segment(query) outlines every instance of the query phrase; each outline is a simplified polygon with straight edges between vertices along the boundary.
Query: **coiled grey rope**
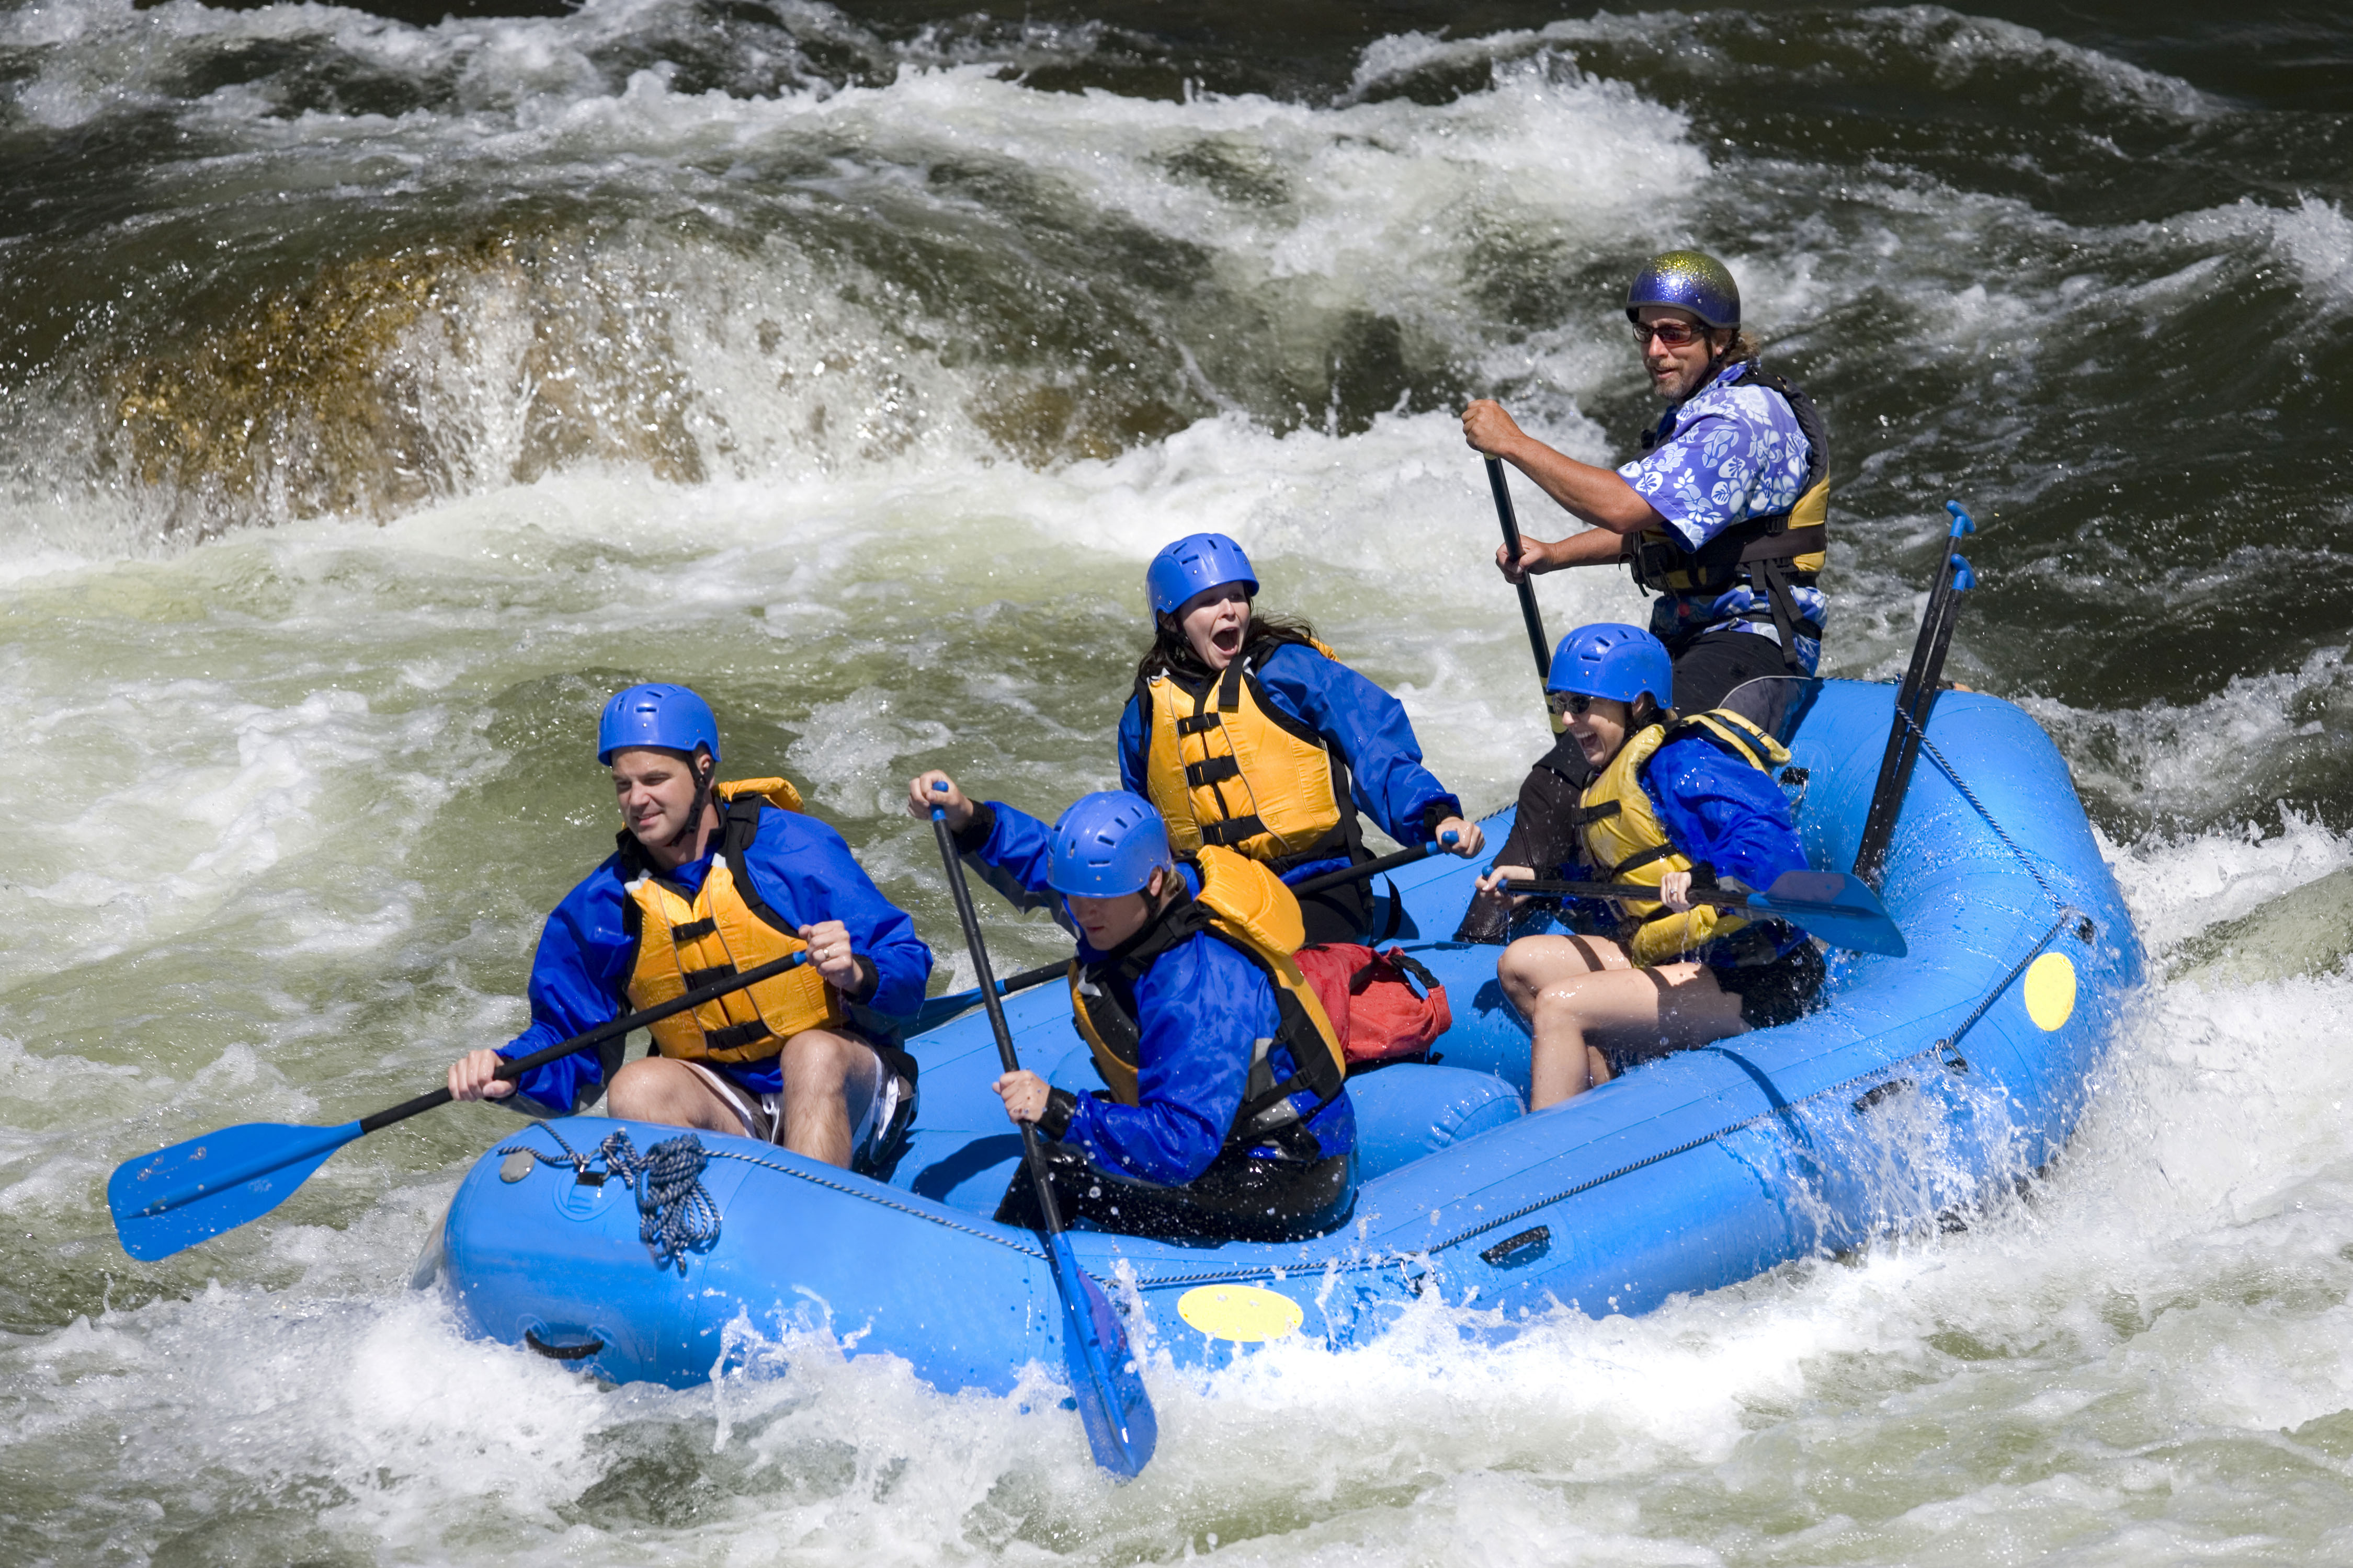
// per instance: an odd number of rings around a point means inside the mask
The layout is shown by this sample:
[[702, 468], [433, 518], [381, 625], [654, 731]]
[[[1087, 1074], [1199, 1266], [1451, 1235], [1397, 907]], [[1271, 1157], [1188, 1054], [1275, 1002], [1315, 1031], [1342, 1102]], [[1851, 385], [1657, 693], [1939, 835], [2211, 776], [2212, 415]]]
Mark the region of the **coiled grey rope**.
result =
[[690, 1131], [658, 1142], [640, 1156], [626, 1131], [613, 1131], [590, 1155], [575, 1151], [551, 1125], [537, 1128], [549, 1134], [565, 1152], [553, 1156], [521, 1144], [500, 1149], [499, 1153], [528, 1152], [542, 1163], [572, 1165], [577, 1175], [585, 1177], [592, 1163], [601, 1159], [608, 1173], [633, 1186], [640, 1215], [640, 1240], [647, 1245], [658, 1269], [675, 1266], [682, 1276], [686, 1271], [686, 1253], [705, 1249], [719, 1238], [723, 1217], [700, 1180], [710, 1153]]

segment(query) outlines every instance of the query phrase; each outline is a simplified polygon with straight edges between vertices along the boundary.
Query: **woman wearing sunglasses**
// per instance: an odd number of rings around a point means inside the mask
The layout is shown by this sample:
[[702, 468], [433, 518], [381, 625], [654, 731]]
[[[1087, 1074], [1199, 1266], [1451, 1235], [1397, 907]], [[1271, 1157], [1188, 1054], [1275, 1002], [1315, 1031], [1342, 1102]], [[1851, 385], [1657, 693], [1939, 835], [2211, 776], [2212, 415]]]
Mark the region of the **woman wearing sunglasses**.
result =
[[[1825, 975], [1822, 961], [1803, 932], [1781, 921], [1757, 921], [1688, 900], [1694, 885], [1758, 889], [1807, 864], [1773, 770], [1788, 761], [1787, 749], [1742, 714], [1725, 708], [1678, 720], [1660, 700], [1677, 678], [1662, 642], [1632, 626], [1604, 624], [1583, 626], [1562, 640], [1549, 666], [1547, 696], [1592, 773], [1592, 782], [1548, 825], [1549, 836], [1575, 846], [1558, 868], [1572, 879], [1654, 887], [1656, 900], [1577, 901], [1563, 912], [1574, 933], [1530, 935], [1510, 943], [1497, 963], [1502, 991], [1532, 1027], [1531, 1110], [1576, 1096], [1632, 1061], [1792, 1021], [1808, 1010]], [[1504, 880], [1552, 873], [1554, 868], [1499, 863], [1480, 879], [1477, 903], [1511, 909]]]
[[[1630, 285], [1625, 307], [1651, 388], [1669, 406], [1643, 438], [1643, 454], [1615, 470], [1578, 462], [1526, 435], [1497, 402], [1474, 401], [1461, 417], [1472, 447], [1514, 465], [1591, 529], [1554, 542], [1525, 539], [1517, 560], [1500, 548], [1496, 561], [1509, 580], [1570, 566], [1625, 562], [1639, 584], [1655, 594], [1650, 627], [1672, 658], [1675, 708], [1694, 713], [1718, 708], [1735, 689], [1761, 677], [1813, 674], [1827, 606], [1815, 581], [1824, 561], [1829, 449], [1818, 413], [1802, 390], [1756, 365], [1757, 342], [1741, 329], [1738, 286], [1722, 264], [1699, 251], [1668, 251], [1646, 263]], [[1564, 737], [1523, 782], [1517, 824], [1503, 859], [1548, 864], [1573, 847], [1542, 834], [1592, 776], [1579, 748]], [[1482, 900], [1473, 903], [1456, 939], [1496, 942], [1505, 935], [1499, 907]]]

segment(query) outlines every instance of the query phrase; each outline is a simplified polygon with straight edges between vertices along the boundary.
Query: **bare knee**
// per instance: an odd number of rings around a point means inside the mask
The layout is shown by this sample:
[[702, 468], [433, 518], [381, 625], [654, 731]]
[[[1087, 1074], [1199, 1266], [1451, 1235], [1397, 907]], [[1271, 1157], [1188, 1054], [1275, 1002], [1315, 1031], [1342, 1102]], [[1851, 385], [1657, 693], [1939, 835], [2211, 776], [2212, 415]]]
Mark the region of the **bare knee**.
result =
[[638, 1121], [667, 1121], [676, 1086], [665, 1082], [671, 1073], [681, 1070], [675, 1062], [649, 1056], [626, 1064], [607, 1085], [607, 1103], [608, 1113], [617, 1119]]
[[779, 1065], [787, 1098], [809, 1094], [838, 1095], [843, 1091], [851, 1071], [867, 1054], [867, 1047], [828, 1030], [814, 1029], [796, 1035], [786, 1041], [780, 1054]]

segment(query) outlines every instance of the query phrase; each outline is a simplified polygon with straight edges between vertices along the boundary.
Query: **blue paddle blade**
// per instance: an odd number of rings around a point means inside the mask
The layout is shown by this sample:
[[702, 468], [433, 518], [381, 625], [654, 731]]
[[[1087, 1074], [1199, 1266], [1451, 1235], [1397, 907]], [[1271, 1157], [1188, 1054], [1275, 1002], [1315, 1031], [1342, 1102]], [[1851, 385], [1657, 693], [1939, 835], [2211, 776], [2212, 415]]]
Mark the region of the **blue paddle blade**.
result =
[[1156, 1415], [1142, 1381], [1140, 1363], [1130, 1349], [1124, 1328], [1100, 1286], [1079, 1267], [1065, 1235], [1044, 1237], [1063, 1310], [1064, 1347], [1074, 1396], [1096, 1463], [1123, 1479], [1134, 1478], [1150, 1461], [1156, 1446]]
[[1747, 896], [1746, 909], [1784, 919], [1832, 946], [1896, 957], [1905, 956], [1909, 948], [1871, 887], [1853, 876], [1829, 871], [1792, 870], [1777, 879], [1769, 889]]
[[279, 1205], [338, 1149], [362, 1135], [357, 1121], [333, 1127], [259, 1123], [228, 1127], [126, 1162], [116, 1169], [108, 1184], [108, 1201], [121, 1246], [132, 1258], [150, 1260], [168, 1257], [256, 1218]]

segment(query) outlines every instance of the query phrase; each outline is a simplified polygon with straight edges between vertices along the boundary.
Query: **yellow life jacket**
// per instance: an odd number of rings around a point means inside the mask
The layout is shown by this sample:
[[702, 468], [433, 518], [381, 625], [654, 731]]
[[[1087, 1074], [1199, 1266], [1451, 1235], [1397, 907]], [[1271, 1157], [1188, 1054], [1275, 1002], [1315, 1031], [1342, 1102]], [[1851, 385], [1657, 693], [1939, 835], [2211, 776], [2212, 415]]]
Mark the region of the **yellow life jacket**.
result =
[[[637, 946], [626, 993], [632, 1010], [641, 1010], [675, 999], [686, 991], [805, 949], [807, 944], [761, 900], [744, 865], [744, 855], [756, 835], [762, 813], [771, 809], [799, 811], [803, 804], [793, 785], [779, 777], [717, 784], [712, 792], [724, 807], [718, 851], [700, 889], [692, 893], [650, 868], [627, 830], [620, 835], [625, 864], [636, 874], [627, 886]], [[787, 1038], [807, 1028], [840, 1026], [847, 1017], [841, 996], [812, 968], [805, 964], [650, 1026], [656, 1049], [666, 1058], [726, 1063], [752, 1062], [777, 1055]]]
[[[1790, 669], [1803, 671], [1792, 642], [1800, 633], [1819, 637], [1821, 628], [1802, 619], [1789, 589], [1814, 585], [1826, 562], [1829, 466], [1827, 436], [1818, 411], [1807, 394], [1785, 379], [1751, 363], [1731, 385], [1760, 384], [1780, 395], [1788, 404], [1809, 444], [1809, 462], [1798, 500], [1788, 511], [1750, 518], [1722, 531], [1694, 552], [1667, 530], [1648, 530], [1626, 538], [1620, 554], [1640, 587], [1683, 596], [1713, 598], [1744, 580], [1766, 601], [1766, 609], [1748, 611], [1743, 619], [1771, 618]], [[1651, 449], [1663, 423], [1644, 434], [1644, 451]]]
[[[1345, 853], [1354, 822], [1345, 771], [1319, 732], [1272, 703], [1243, 657], [1236, 657], [1222, 674], [1193, 687], [1164, 670], [1139, 681], [1138, 694], [1145, 706], [1144, 790], [1166, 821], [1172, 850], [1188, 858], [1204, 845], [1235, 849], [1254, 859], [1279, 865]], [[1332, 658], [1332, 649], [1312, 642], [1318, 654]]]
[[[1729, 754], [1767, 773], [1789, 760], [1787, 749], [1746, 717], [1725, 708], [1694, 716], [1672, 728], [1657, 722], [1629, 737], [1611, 762], [1584, 792], [1570, 816], [1580, 835], [1585, 856], [1598, 880], [1658, 887], [1668, 872], [1691, 870], [1694, 863], [1672, 843], [1640, 778], [1641, 770], [1664, 743], [1688, 738], [1704, 738]], [[1624, 940], [1634, 963], [1645, 967], [1673, 961], [1750, 925], [1746, 916], [1702, 904], [1677, 913], [1654, 901], [1627, 900], [1619, 906], [1632, 926]]]
[[[1098, 1068], [1117, 1100], [1132, 1107], [1139, 1102], [1140, 1025], [1134, 1014], [1134, 987], [1162, 954], [1202, 930], [1249, 957], [1272, 984], [1281, 1023], [1276, 1036], [1257, 1040], [1241, 1104], [1227, 1136], [1227, 1149], [1245, 1148], [1287, 1135], [1284, 1130], [1303, 1120], [1290, 1098], [1304, 1089], [1326, 1103], [1341, 1093], [1347, 1068], [1341, 1041], [1319, 998], [1292, 957], [1304, 939], [1298, 900], [1267, 867], [1232, 851], [1208, 845], [1194, 859], [1204, 881], [1200, 894], [1175, 901], [1119, 952], [1092, 966], [1072, 960], [1069, 977], [1074, 1024], [1090, 1047]], [[1278, 1083], [1271, 1061], [1276, 1044], [1287, 1047], [1296, 1071]]]

